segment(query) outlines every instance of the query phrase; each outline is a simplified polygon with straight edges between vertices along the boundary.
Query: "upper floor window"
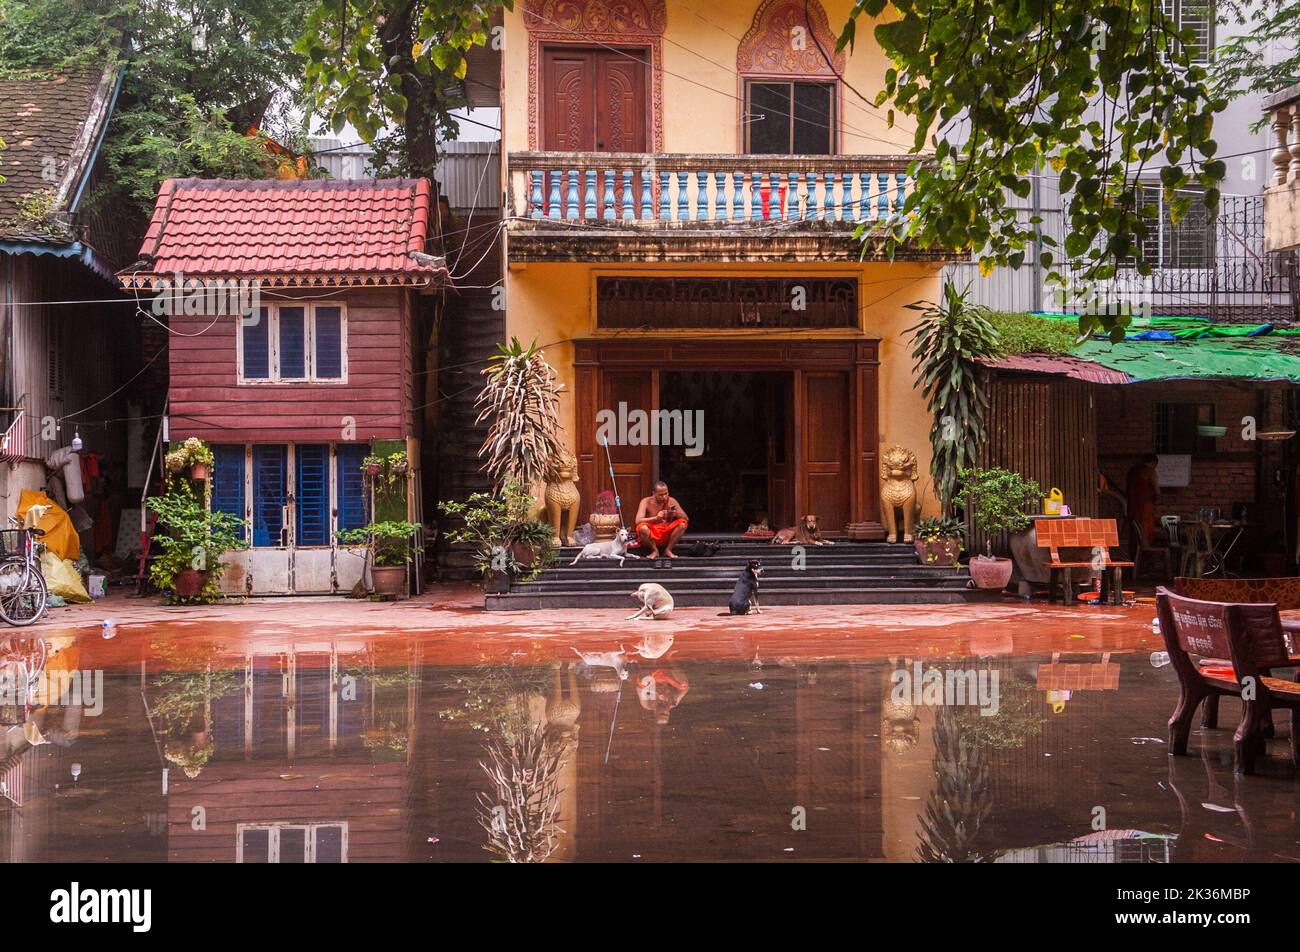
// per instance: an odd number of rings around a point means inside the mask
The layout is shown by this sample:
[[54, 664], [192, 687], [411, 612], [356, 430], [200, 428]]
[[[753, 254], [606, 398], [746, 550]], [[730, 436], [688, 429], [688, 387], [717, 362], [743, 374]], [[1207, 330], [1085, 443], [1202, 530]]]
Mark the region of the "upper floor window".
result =
[[346, 382], [347, 375], [346, 344], [346, 312], [343, 305], [335, 303], [291, 304], [285, 303], [261, 308], [256, 321], [242, 321], [238, 338], [239, 381], [243, 383]]
[[746, 153], [753, 154], [829, 155], [835, 152], [835, 87], [833, 83], [771, 80], [764, 79], [746, 81], [745, 114], [745, 131]]
[[1191, 59], [1193, 63], [1206, 64], [1211, 61], [1215, 40], [1215, 10], [1213, 0], [1161, 0], [1161, 8], [1166, 17], [1170, 18], [1178, 31], [1189, 30], [1195, 37], [1195, 48], [1191, 50]]

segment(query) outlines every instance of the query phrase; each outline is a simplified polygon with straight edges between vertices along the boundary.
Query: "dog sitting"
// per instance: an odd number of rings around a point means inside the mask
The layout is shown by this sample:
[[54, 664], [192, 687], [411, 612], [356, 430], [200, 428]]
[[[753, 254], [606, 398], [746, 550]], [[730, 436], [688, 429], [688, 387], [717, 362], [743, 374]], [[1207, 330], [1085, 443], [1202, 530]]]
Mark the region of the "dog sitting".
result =
[[670, 593], [661, 585], [654, 583], [644, 583], [636, 591], [630, 594], [632, 598], [641, 602], [641, 609], [626, 620], [649, 619], [665, 619], [670, 616], [674, 606], [674, 602]]
[[619, 528], [613, 539], [589, 543], [582, 548], [571, 564], [576, 565], [581, 559], [618, 559], [621, 567], [626, 559], [638, 559], [639, 557], [627, 551], [629, 538], [626, 528]]
[[833, 541], [820, 539], [818, 517], [813, 514], [807, 514], [798, 526], [781, 529], [771, 538], [771, 544], [833, 545]]
[[758, 601], [759, 577], [763, 571], [760, 560], [752, 559], [740, 573], [729, 602], [728, 612], [718, 614], [743, 615], [752, 613], [762, 614]]

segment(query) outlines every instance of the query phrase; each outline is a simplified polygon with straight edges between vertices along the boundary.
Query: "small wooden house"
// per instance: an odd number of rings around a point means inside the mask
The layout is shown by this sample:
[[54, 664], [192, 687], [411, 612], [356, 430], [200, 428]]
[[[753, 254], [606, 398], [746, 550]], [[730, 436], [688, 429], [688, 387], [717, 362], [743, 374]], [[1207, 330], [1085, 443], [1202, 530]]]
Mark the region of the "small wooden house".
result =
[[[419, 466], [418, 379], [431, 322], [427, 296], [447, 274], [440, 260], [426, 255], [431, 203], [427, 179], [282, 181], [170, 180], [164, 183], [137, 263], [118, 276], [170, 325], [169, 438], [175, 441], [197, 436], [214, 448], [212, 506], [248, 519], [251, 549], [233, 556], [237, 568], [227, 576], [227, 587], [258, 594], [346, 592], [364, 570], [360, 555], [337, 546], [336, 533], [370, 521], [370, 491], [360, 468], [367, 454], [406, 451], [413, 473]], [[418, 490], [409, 493], [406, 518], [421, 520]]]

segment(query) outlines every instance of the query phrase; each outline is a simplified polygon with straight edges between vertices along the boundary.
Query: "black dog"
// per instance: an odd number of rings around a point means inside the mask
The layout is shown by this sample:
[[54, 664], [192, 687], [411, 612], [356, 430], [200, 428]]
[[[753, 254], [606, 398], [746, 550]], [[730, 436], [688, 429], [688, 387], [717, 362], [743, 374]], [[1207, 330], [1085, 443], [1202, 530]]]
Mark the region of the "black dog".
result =
[[761, 614], [758, 599], [759, 584], [758, 579], [763, 572], [760, 560], [752, 559], [741, 572], [730, 599], [728, 612], [719, 614], [744, 615], [752, 612]]

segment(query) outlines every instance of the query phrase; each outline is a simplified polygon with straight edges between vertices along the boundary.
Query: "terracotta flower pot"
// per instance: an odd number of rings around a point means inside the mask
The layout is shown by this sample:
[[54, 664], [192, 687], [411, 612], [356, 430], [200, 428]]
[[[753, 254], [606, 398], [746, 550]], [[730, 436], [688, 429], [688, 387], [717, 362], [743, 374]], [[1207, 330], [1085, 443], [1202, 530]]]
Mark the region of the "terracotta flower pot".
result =
[[185, 569], [175, 575], [173, 582], [174, 591], [177, 598], [189, 599], [198, 597], [202, 590], [207, 576], [206, 572], [193, 569]]
[[403, 565], [397, 566], [372, 566], [371, 571], [372, 585], [374, 593], [378, 595], [394, 595], [400, 597], [405, 594], [407, 568]]
[[195, 462], [191, 468], [191, 479], [198, 481], [203, 481], [208, 479], [209, 473], [208, 463]]
[[592, 513], [589, 518], [590, 523], [595, 531], [597, 540], [608, 540], [613, 539], [620, 524], [620, 516], [616, 513], [610, 514]]
[[968, 569], [976, 587], [980, 589], [991, 590], [1001, 590], [1009, 583], [1013, 569], [1013, 563], [1011, 559], [998, 557], [991, 559], [975, 557], [968, 562]]
[[924, 565], [953, 566], [957, 564], [961, 541], [958, 537], [945, 537], [932, 540], [915, 540], [914, 545], [920, 563]]

